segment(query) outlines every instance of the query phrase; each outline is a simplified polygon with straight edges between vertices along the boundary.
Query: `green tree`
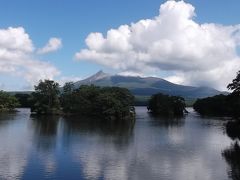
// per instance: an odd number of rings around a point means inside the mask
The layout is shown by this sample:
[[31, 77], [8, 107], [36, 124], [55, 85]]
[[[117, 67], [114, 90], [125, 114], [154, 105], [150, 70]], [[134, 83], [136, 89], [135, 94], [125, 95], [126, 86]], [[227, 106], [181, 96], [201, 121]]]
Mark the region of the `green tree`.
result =
[[238, 71], [236, 78], [232, 80], [232, 83], [228, 84], [227, 88], [233, 92], [228, 95], [219, 95], [211, 97], [200, 99], [199, 99], [195, 102], [193, 106], [196, 111], [202, 115], [206, 115], [223, 116], [229, 116], [233, 117], [238, 118], [240, 117], [240, 110], [239, 112], [240, 106], [240, 71]]
[[59, 85], [58, 83], [51, 80], [43, 80], [45, 81], [40, 80], [39, 84], [36, 86], [35, 87], [35, 92], [32, 93], [32, 104], [31, 111], [40, 114], [51, 114], [58, 113], [60, 109], [60, 105], [59, 96], [60, 92], [59, 89]]
[[228, 96], [228, 106], [227, 106], [230, 111], [230, 114], [235, 117], [238, 118], [240, 117], [240, 110], [239, 112], [240, 106], [240, 71], [238, 71], [237, 74], [236, 78], [232, 80], [232, 84], [231, 82], [227, 87], [228, 89], [234, 91], [229, 95]]
[[63, 91], [61, 95], [60, 102], [61, 100], [61, 106], [64, 112], [67, 113], [71, 113], [73, 111], [73, 107], [74, 101], [73, 103], [74, 97], [73, 98], [74, 87], [74, 83], [72, 82], [67, 82], [63, 87]]
[[18, 106], [19, 106], [19, 102], [18, 101], [15, 97], [10, 95], [9, 93], [2, 91], [0, 91], [0, 111], [7, 111], [12, 110]]
[[31, 107], [30, 103], [30, 99], [31, 95], [30, 94], [26, 94], [19, 93], [15, 94], [15, 96], [19, 102], [20, 106], [21, 107], [26, 108], [30, 108]]
[[118, 119], [123, 119], [129, 116], [134, 111], [133, 108], [134, 98], [128, 90], [123, 88], [113, 87], [107, 87], [103, 88], [97, 87], [93, 85], [87, 86], [89, 85], [83, 85], [78, 88], [74, 90], [72, 87], [72, 84], [66, 84], [63, 89], [63, 92], [61, 96], [61, 102], [63, 109], [64, 113], [75, 114], [79, 114], [85, 116], [91, 116], [96, 117], [100, 119], [111, 119], [109, 120]]
[[220, 94], [221, 95], [212, 96], [214, 97], [209, 97], [201, 99], [197, 99], [193, 106], [194, 110], [198, 112], [199, 114], [203, 115], [220, 116], [226, 116], [230, 115], [228, 103], [228, 96]]
[[177, 96], [171, 96], [158, 93], [159, 94], [152, 95], [149, 101], [148, 110], [155, 115], [166, 116], [183, 116], [185, 111], [186, 111], [185, 108], [186, 107], [184, 98]]

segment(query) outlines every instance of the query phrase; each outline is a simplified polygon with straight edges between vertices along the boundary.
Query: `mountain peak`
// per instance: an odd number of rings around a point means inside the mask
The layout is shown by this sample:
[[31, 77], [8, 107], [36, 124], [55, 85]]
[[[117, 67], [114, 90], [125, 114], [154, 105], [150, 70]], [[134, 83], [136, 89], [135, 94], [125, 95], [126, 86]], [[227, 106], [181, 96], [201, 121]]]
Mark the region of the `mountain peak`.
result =
[[101, 70], [99, 71], [95, 74], [86, 79], [88, 82], [91, 82], [99, 80], [109, 76], [110, 75], [106, 73]]
[[106, 75], [106, 73], [105, 73], [101, 70], [99, 71], [95, 74], [92, 76], [99, 76]]

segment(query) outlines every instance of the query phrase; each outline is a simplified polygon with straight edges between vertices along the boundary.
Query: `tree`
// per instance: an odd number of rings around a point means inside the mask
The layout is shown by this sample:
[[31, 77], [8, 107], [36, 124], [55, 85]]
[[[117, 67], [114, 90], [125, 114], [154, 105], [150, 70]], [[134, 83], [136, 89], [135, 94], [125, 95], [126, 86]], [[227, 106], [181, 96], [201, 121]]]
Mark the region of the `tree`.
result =
[[232, 84], [231, 82], [227, 87], [228, 89], [234, 91], [229, 95], [228, 96], [228, 106], [231, 112], [232, 116], [237, 117], [235, 118], [239, 118], [240, 116], [240, 110], [239, 112], [240, 106], [240, 71], [238, 71], [237, 74], [236, 78], [232, 80]]
[[152, 96], [149, 101], [148, 109], [151, 113], [155, 115], [166, 116], [183, 116], [185, 111], [186, 111], [185, 108], [186, 107], [184, 98], [177, 96], [171, 96], [158, 93], [159, 94], [152, 95]]
[[21, 108], [22, 107], [27, 108], [31, 107], [30, 103], [30, 99], [31, 95], [30, 94], [26, 94], [18, 93], [16, 94], [15, 95], [15, 96], [19, 102]]
[[35, 92], [32, 93], [32, 104], [31, 111], [40, 114], [50, 114], [57, 113], [60, 109], [60, 105], [59, 96], [60, 92], [59, 89], [59, 85], [58, 83], [51, 80], [43, 80], [45, 81], [40, 80], [38, 85], [36, 86], [35, 87]]
[[223, 116], [230, 116], [235, 118], [239, 118], [240, 116], [240, 110], [239, 112], [240, 106], [240, 71], [238, 71], [236, 78], [232, 80], [232, 83], [228, 84], [227, 89], [234, 91], [228, 95], [219, 95], [211, 97], [200, 99], [199, 99], [195, 102], [193, 107], [196, 111], [202, 115], [206, 115]]
[[125, 118], [130, 116], [133, 111], [134, 96], [126, 89], [117, 87], [107, 87], [101, 88], [93, 85], [87, 86], [89, 85], [83, 85], [78, 88], [74, 90], [72, 84], [67, 83], [63, 88], [63, 92], [61, 96], [61, 104], [63, 108], [63, 112], [67, 114], [77, 114], [85, 116], [89, 116], [96, 117], [100, 119], [117, 120], [121, 120]]
[[240, 95], [240, 71], [238, 71], [237, 74], [236, 78], [232, 80], [232, 83], [228, 84], [227, 88], [230, 90], [233, 90], [233, 93], [235, 93], [239, 95]]
[[72, 82], [67, 82], [63, 87], [63, 91], [60, 98], [61, 103], [61, 107], [62, 107], [64, 112], [67, 113], [71, 113], [73, 110], [73, 106], [74, 102], [73, 104], [74, 96], [73, 98], [74, 87], [74, 83]]
[[197, 99], [193, 106], [194, 110], [198, 112], [199, 114], [203, 115], [220, 116], [226, 116], [230, 115], [230, 111], [229, 109], [230, 107], [228, 101], [228, 96], [220, 94], [221, 95], [212, 96], [214, 97], [209, 97], [201, 99]]
[[9, 93], [2, 91], [0, 91], [0, 111], [7, 111], [12, 110], [18, 106], [19, 106], [19, 102], [18, 101], [15, 97], [10, 95]]

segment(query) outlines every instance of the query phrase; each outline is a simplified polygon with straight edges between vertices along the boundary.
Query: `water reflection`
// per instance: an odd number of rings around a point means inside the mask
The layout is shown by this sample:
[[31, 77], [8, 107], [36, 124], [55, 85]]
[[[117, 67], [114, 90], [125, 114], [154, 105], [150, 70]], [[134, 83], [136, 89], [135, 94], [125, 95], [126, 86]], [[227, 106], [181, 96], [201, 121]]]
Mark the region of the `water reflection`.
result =
[[31, 127], [29, 128], [32, 128], [34, 133], [34, 139], [35, 143], [34, 143], [37, 147], [38, 149], [45, 150], [53, 149], [55, 147], [56, 143], [57, 129], [59, 121], [59, 117], [57, 116], [31, 116]]
[[149, 113], [149, 118], [151, 121], [152, 125], [156, 126], [156, 125], [160, 126], [169, 127], [179, 126], [183, 126], [185, 122], [185, 117], [163, 117], [155, 116]]
[[[127, 123], [125, 122], [108, 122], [99, 120], [71, 117], [71, 118], [48, 116], [37, 117], [32, 116], [28, 113], [18, 113], [14, 115], [9, 114], [0, 116], [0, 179], [82, 179], [118, 179], [122, 180], [129, 179], [176, 179], [180, 180], [193, 179], [205, 180], [218, 179], [229, 179], [226, 170], [227, 166], [230, 161], [225, 162], [221, 155], [223, 149], [227, 149], [231, 141], [223, 132], [223, 123], [217, 120], [213, 123], [208, 123], [208, 120], [203, 119], [192, 112], [184, 118], [176, 119], [157, 118], [150, 116], [147, 112], [145, 107], [141, 108], [136, 108], [137, 115], [136, 122]], [[234, 164], [235, 170], [240, 167]]]
[[7, 180], [17, 179], [19, 178], [20, 179], [27, 165], [27, 159], [29, 151], [30, 151], [31, 143], [29, 140], [29, 136], [28, 131], [25, 125], [22, 124], [23, 120], [24, 122], [27, 117], [28, 119], [28, 114], [27, 116], [24, 109], [22, 114], [18, 112], [14, 113], [0, 113], [0, 169], [0, 179]]
[[231, 179], [235, 180], [239, 180], [240, 178], [240, 156], [239, 135], [239, 131], [240, 125], [238, 121], [230, 121], [226, 123], [226, 132], [229, 137], [233, 140], [235, 140], [235, 142], [231, 144], [231, 146], [230, 147], [225, 149], [222, 153], [222, 155], [228, 164], [229, 165], [228, 174]]
[[238, 143], [236, 141], [235, 143], [231, 145], [231, 147], [225, 150], [224, 150], [222, 154], [228, 164], [229, 164], [230, 168], [228, 171], [229, 176], [234, 180], [239, 180], [240, 178], [240, 147]]
[[110, 135], [123, 136], [127, 134], [131, 134], [135, 123], [136, 122], [131, 120], [121, 121], [106, 121], [98, 119], [94, 119], [77, 117], [65, 117], [64, 120], [64, 127], [65, 127], [64, 131], [67, 133], [85, 132], [90, 133], [96, 133], [102, 135], [106, 135], [106, 136]]
[[10, 120], [11, 121], [16, 119], [15, 116], [16, 118], [16, 113], [14, 112], [12, 113], [0, 112], [0, 127], [8, 124]]

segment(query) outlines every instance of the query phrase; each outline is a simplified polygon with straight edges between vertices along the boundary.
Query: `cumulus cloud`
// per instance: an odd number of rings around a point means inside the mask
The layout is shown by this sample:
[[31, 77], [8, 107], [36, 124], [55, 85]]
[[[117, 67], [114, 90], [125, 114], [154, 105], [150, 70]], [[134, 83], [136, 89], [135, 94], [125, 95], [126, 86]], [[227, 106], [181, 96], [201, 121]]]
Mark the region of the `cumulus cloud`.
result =
[[55, 38], [50, 38], [47, 44], [42, 48], [41, 48], [37, 51], [39, 55], [40, 54], [45, 54], [56, 51], [62, 47], [62, 40], [58, 38], [57, 38], [53, 37]]
[[151, 19], [144, 19], [130, 25], [122, 25], [116, 29], [110, 29], [105, 36], [101, 33], [90, 33], [86, 39], [87, 48], [81, 50], [74, 55], [77, 60], [91, 61], [125, 72], [149, 74], [157, 71], [159, 73], [168, 71], [171, 75], [165, 78], [185, 84], [200, 85], [208, 85], [223, 89], [234, 77], [237, 71], [240, 67], [240, 58], [237, 53], [236, 50], [240, 43], [240, 25], [227, 26], [211, 23], [198, 24], [195, 20], [195, 8], [190, 4], [180, 1], [168, 1], [160, 6], [159, 15]]
[[34, 51], [35, 49], [31, 39], [30, 39], [29, 35], [25, 32], [24, 28], [20, 27], [14, 28], [10, 27], [6, 29], [0, 29], [0, 73], [15, 76], [24, 78], [31, 86], [41, 79], [52, 79], [60, 73], [57, 68], [49, 63], [42, 61], [34, 59]]

